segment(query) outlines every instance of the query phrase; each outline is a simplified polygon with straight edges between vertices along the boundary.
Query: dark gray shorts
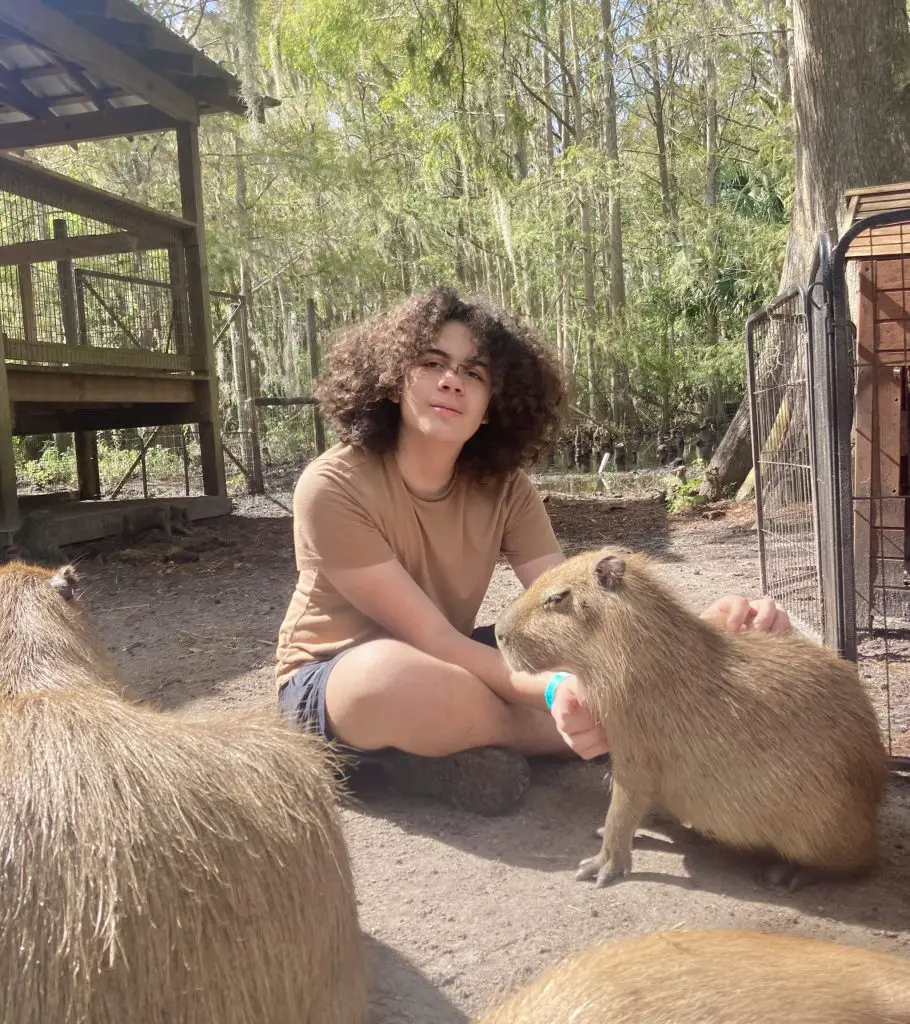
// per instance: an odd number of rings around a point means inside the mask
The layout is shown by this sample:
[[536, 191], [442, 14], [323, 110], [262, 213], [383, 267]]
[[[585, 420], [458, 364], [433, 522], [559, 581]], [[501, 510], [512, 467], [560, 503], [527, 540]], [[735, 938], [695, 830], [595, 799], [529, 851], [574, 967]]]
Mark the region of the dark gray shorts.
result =
[[[326, 716], [326, 687], [333, 668], [352, 648], [348, 648], [328, 659], [309, 663], [300, 667], [291, 678], [281, 687], [278, 697], [280, 711], [297, 724], [331, 741], [334, 737]], [[476, 627], [472, 632], [472, 639], [493, 647], [497, 647], [493, 625]]]

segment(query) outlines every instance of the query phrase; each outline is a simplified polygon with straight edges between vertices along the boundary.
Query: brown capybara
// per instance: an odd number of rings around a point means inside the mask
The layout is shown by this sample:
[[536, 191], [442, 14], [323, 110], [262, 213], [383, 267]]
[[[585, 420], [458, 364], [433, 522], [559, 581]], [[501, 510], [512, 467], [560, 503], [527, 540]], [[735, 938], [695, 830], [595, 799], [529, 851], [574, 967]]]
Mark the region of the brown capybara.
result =
[[116, 693], [127, 694], [129, 689], [104, 645], [91, 625], [79, 601], [74, 599], [77, 582], [74, 567], [67, 565], [55, 570], [19, 562], [11, 562], [0, 566], [0, 696], [78, 686], [101, 686]]
[[506, 661], [514, 668], [540, 672], [558, 668], [576, 673], [586, 688], [588, 705], [608, 736], [612, 762], [612, 795], [599, 855], [582, 862], [577, 876], [605, 884], [630, 873], [633, 833], [649, 809], [658, 808], [701, 833], [733, 847], [766, 852], [783, 861], [781, 880], [790, 872], [792, 887], [818, 874], [856, 874], [872, 868], [877, 858], [877, 814], [887, 782], [886, 757], [874, 711], [860, 684], [855, 666], [795, 633], [724, 632], [688, 611], [655, 579], [644, 556], [607, 550], [577, 555], [544, 573], [502, 615], [495, 631]]
[[910, 1024], [910, 961], [900, 957], [816, 939], [742, 931], [671, 931], [607, 944], [569, 959], [519, 990], [483, 1020], [481, 1024], [785, 1024]]
[[290, 728], [274, 712], [242, 711], [192, 718], [121, 699], [103, 674], [95, 681], [85, 663], [75, 673], [49, 656], [86, 655], [99, 643], [58, 574], [19, 565], [0, 572], [0, 610], [26, 615], [22, 629], [3, 618], [4, 637], [35, 650], [3, 651], [5, 668], [17, 674], [0, 681], [0, 1017], [17, 1024], [264, 1024], [361, 1024], [366, 1018], [365, 964], [349, 861], [336, 810], [336, 788], [324, 743]]

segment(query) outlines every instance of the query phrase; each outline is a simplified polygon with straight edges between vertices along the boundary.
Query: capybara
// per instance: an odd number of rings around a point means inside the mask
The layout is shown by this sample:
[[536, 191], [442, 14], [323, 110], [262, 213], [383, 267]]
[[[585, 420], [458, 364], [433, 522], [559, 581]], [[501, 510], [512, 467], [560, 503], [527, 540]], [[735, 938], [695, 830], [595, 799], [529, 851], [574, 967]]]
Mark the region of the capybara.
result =
[[485, 1018], [481, 1024], [785, 1024], [910, 1024], [910, 962], [904, 958], [822, 940], [744, 931], [670, 931], [608, 944], [577, 955], [530, 982]]
[[[87, 661], [100, 644], [71, 594], [73, 575], [14, 565], [0, 571], [0, 604], [4, 641], [24, 645], [18, 653], [4, 648], [0, 711], [0, 1003], [3, 1020], [25, 1024], [362, 1024], [366, 1015], [365, 965], [349, 861], [336, 810], [336, 786], [323, 742], [290, 728], [272, 711], [238, 711], [191, 717], [124, 700], [104, 675], [93, 681]], [[7, 620], [14, 612], [26, 616], [18, 625]], [[80, 669], [55, 660], [73, 656]]]
[[725, 632], [685, 609], [656, 579], [642, 555], [605, 550], [578, 555], [543, 573], [501, 616], [495, 634], [510, 666], [536, 672], [559, 668], [576, 673], [586, 688], [589, 707], [609, 738], [612, 762], [612, 795], [599, 855], [582, 862], [577, 876], [605, 884], [630, 872], [633, 833], [649, 809], [658, 808], [701, 833], [733, 847], [770, 853], [793, 886], [821, 874], [850, 875], [870, 869], [877, 859], [877, 814], [887, 782], [886, 757], [874, 711], [860, 684], [855, 666], [795, 633]]
[[77, 580], [73, 566], [67, 565], [55, 570], [17, 562], [0, 565], [0, 696], [80, 686], [101, 687], [126, 695], [131, 692], [105, 647], [91, 625], [79, 601], [74, 599]]

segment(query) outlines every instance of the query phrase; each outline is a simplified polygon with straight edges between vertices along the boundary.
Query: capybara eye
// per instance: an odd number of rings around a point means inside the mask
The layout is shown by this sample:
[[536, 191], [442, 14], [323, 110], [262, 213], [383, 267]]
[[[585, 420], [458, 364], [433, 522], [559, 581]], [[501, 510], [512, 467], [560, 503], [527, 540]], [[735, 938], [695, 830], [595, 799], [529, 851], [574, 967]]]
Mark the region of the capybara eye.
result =
[[570, 594], [571, 592], [568, 588], [560, 591], [548, 594], [543, 600], [543, 607], [555, 607], [563, 603]]

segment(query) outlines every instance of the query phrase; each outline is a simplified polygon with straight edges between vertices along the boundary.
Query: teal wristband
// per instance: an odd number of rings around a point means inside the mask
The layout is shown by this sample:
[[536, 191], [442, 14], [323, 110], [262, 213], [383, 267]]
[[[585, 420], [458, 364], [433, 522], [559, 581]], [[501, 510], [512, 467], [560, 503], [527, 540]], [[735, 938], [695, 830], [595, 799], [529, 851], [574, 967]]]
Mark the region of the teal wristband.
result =
[[570, 673], [560, 672], [552, 676], [545, 690], [545, 701], [548, 709], [552, 709], [553, 704], [556, 692], [559, 686]]

